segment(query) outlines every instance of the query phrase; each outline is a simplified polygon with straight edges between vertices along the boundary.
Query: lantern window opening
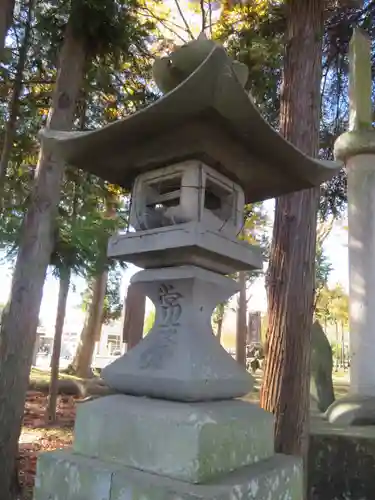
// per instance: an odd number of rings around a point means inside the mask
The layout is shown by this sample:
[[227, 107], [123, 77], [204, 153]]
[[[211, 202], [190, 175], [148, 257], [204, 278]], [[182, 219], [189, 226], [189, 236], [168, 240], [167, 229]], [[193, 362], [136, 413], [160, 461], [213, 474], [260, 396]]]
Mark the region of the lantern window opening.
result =
[[155, 181], [151, 181], [146, 184], [147, 193], [146, 200], [146, 204], [147, 208], [154, 208], [158, 209], [167, 208], [174, 206], [178, 206], [180, 202], [182, 175], [180, 174], [174, 174]]
[[225, 185], [217, 179], [210, 176], [211, 175], [206, 175], [204, 203], [204, 209], [209, 211], [222, 221], [225, 222], [236, 217], [236, 191]]

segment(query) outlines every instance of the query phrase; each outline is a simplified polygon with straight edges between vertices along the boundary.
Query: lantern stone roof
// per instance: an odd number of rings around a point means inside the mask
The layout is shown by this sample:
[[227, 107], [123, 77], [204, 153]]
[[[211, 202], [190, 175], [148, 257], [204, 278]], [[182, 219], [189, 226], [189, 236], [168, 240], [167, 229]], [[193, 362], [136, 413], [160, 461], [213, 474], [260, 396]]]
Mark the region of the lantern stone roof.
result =
[[213, 48], [198, 67], [174, 89], [146, 108], [128, 117], [93, 131], [67, 132], [45, 129], [39, 133], [45, 146], [69, 165], [80, 168], [130, 190], [136, 176], [145, 171], [190, 159], [199, 159], [239, 184], [244, 190], [246, 202], [255, 202], [319, 185], [333, 177], [343, 165], [339, 162], [317, 160], [307, 156], [285, 139], [264, 120], [250, 96], [244, 89], [234, 71], [232, 61], [221, 46], [213, 44]]

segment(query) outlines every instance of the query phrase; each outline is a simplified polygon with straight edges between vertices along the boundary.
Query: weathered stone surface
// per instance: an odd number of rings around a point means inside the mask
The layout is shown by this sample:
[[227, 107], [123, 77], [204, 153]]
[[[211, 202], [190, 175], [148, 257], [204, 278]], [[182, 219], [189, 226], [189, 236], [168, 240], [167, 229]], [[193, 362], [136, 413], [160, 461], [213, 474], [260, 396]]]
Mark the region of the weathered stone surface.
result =
[[213, 308], [237, 291], [237, 284], [231, 279], [194, 266], [182, 266], [174, 268], [155, 269], [142, 271], [133, 276], [132, 283], [137, 283], [143, 287], [143, 291], [155, 304], [155, 323], [148, 335], [135, 347], [102, 370], [102, 377], [109, 386], [122, 393], [179, 401], [202, 401], [242, 397], [252, 390], [253, 377], [225, 351], [212, 333], [211, 318]]
[[42, 453], [38, 458], [33, 500], [110, 500], [111, 487], [113, 471], [113, 467], [107, 467], [105, 463], [98, 464], [94, 462], [69, 453], [70, 452], [52, 452]]
[[243, 226], [244, 194], [240, 186], [227, 177], [200, 161], [194, 160], [188, 160], [153, 170], [140, 175], [136, 178], [132, 192], [133, 202], [131, 206], [129, 223], [136, 231], [154, 229], [189, 222], [198, 222], [214, 231], [221, 232], [233, 239], [236, 239]]
[[310, 391], [312, 396], [317, 402], [318, 409], [322, 412], [325, 412], [335, 399], [332, 376], [333, 363], [331, 346], [319, 322], [315, 321], [312, 328], [311, 345], [312, 349], [311, 358], [311, 378]]
[[375, 397], [368, 397], [357, 394], [351, 394], [334, 402], [327, 410], [325, 415], [330, 423], [345, 427], [348, 426], [375, 425]]
[[254, 404], [238, 400], [188, 404], [121, 395], [116, 395], [99, 399], [78, 405], [73, 449], [78, 453], [106, 461], [118, 462], [123, 465], [193, 483], [204, 483], [236, 469], [269, 458], [274, 454], [273, 431], [274, 417]]
[[375, 461], [375, 426], [341, 428], [337, 426], [322, 422], [319, 426], [313, 424], [310, 438], [308, 468], [308, 482], [309, 500], [373, 500], [375, 496], [375, 483], [374, 479]]
[[195, 485], [127, 468], [105, 463], [96, 459], [91, 459], [66, 451], [58, 451], [41, 455], [39, 459], [34, 500], [191, 500], [195, 499], [210, 500], [301, 500], [303, 496], [302, 477], [302, 469], [300, 460], [293, 457], [277, 455], [270, 459], [222, 477], [216, 484]]

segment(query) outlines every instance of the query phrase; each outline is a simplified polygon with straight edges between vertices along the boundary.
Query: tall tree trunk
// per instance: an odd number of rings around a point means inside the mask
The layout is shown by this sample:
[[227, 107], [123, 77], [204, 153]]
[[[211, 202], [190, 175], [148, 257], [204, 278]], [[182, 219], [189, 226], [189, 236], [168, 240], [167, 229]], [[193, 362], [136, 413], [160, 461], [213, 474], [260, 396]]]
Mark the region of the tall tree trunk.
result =
[[[277, 198], [268, 279], [268, 351], [261, 395], [261, 406], [276, 415], [275, 436], [275, 447], [277, 452], [298, 455], [306, 458], [308, 447], [310, 360], [310, 345], [313, 309], [315, 264], [316, 222], [319, 194], [319, 189], [312, 189]], [[283, 82], [281, 101], [280, 129], [283, 136], [310, 156], [316, 156], [318, 152], [323, 21], [324, 0], [288, 0], [287, 24]]]
[[[19, 113], [19, 102], [23, 86], [22, 82], [30, 39], [32, 18], [34, 0], [30, 0], [28, 9], [27, 18], [22, 44], [20, 48], [12, 94], [9, 104], [9, 117], [5, 129], [3, 147], [0, 162], [0, 192], [3, 188], [4, 181], [16, 131], [16, 126]], [[2, 204], [2, 200], [0, 200], [1, 206]]]
[[[30, 197], [28, 210], [24, 220], [17, 260], [14, 271], [10, 299], [1, 325], [0, 340], [0, 469], [1, 500], [11, 500], [10, 485], [11, 472], [14, 467], [30, 371], [45, 277], [53, 245], [53, 227], [60, 196], [60, 186], [63, 173], [63, 164], [55, 159], [51, 153], [42, 146], [40, 152], [34, 183]], [[69, 21], [60, 55], [60, 64], [47, 125], [51, 128], [63, 130], [71, 130], [76, 108], [75, 104], [83, 79], [86, 56], [82, 40], [75, 39]]]
[[128, 350], [136, 346], [141, 340], [143, 336], [143, 332], [145, 315], [145, 296], [137, 284], [130, 284], [127, 293], [125, 301], [125, 314], [123, 330], [123, 341], [127, 343], [127, 348]]
[[15, 0], [0, 0], [0, 60], [1, 60], [3, 53], [5, 45], [5, 40], [9, 29], [12, 23], [14, 7], [15, 5]]
[[237, 362], [246, 367], [246, 350], [247, 328], [246, 320], [247, 314], [246, 286], [246, 273], [242, 271], [238, 273], [238, 281], [240, 289], [239, 291], [238, 302], [237, 314], [236, 319], [236, 358]]
[[55, 330], [52, 355], [51, 358], [51, 374], [49, 392], [46, 411], [46, 423], [55, 423], [56, 419], [56, 406], [58, 389], [59, 369], [59, 363], [61, 352], [62, 337], [66, 312], [66, 307], [70, 284], [71, 273], [70, 269], [63, 269], [60, 276], [59, 291]]
[[94, 279], [92, 290], [92, 296], [91, 301], [86, 318], [84, 326], [81, 333], [80, 339], [74, 359], [71, 366], [73, 372], [78, 376], [84, 378], [88, 378], [92, 376], [91, 366], [95, 343], [100, 336], [103, 318], [103, 311], [108, 275], [108, 271], [104, 271]]

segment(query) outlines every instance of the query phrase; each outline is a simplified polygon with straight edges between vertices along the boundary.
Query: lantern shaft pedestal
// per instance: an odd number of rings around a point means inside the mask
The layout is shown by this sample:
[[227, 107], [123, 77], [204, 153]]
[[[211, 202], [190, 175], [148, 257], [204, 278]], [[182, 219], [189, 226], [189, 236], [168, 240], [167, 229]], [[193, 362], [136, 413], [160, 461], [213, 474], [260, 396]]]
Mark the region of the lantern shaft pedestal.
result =
[[211, 324], [211, 315], [217, 304], [225, 301], [237, 291], [237, 283], [227, 277], [193, 266], [183, 266], [141, 271], [133, 277], [132, 282], [138, 284], [155, 305], [155, 323], [148, 335], [137, 346], [102, 370], [102, 378], [109, 386], [122, 393], [179, 401], [203, 401], [234, 398], [244, 396], [250, 392], [253, 384], [251, 375], [245, 370], [226, 352], [213, 335]]

